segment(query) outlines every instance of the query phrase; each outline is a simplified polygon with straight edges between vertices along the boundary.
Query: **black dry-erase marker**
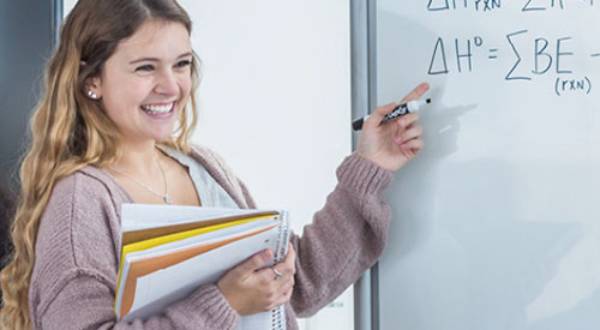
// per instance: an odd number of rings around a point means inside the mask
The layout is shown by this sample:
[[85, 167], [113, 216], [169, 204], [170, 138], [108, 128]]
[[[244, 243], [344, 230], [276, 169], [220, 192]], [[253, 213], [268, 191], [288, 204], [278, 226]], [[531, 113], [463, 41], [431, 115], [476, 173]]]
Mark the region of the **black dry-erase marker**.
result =
[[[383, 124], [389, 121], [409, 113], [418, 112], [423, 105], [431, 103], [431, 99], [428, 98], [424, 100], [415, 100], [400, 104], [393, 109], [393, 111], [385, 115], [381, 123], [379, 124]], [[361, 130], [364, 122], [366, 121], [369, 115], [365, 116], [352, 122], [352, 128], [355, 130]]]

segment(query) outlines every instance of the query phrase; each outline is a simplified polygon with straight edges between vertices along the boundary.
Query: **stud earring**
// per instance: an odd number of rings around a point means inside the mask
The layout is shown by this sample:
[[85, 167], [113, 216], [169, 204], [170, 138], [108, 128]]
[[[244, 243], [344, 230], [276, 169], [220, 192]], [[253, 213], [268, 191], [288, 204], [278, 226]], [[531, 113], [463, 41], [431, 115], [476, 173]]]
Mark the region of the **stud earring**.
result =
[[87, 95], [92, 99], [96, 100], [98, 99], [98, 95], [94, 92], [92, 90], [88, 90]]

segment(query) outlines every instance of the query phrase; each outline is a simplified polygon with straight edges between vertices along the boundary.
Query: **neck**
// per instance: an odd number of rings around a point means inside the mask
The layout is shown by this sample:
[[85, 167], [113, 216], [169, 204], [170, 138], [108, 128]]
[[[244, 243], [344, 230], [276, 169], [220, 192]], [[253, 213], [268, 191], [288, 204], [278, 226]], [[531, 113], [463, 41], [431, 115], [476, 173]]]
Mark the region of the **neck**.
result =
[[121, 151], [121, 155], [112, 166], [114, 168], [121, 171], [132, 174], [136, 173], [136, 176], [147, 177], [155, 177], [157, 169], [157, 160], [159, 157], [159, 152], [156, 147], [156, 144], [154, 140], [136, 143], [134, 142], [122, 142], [119, 146]]

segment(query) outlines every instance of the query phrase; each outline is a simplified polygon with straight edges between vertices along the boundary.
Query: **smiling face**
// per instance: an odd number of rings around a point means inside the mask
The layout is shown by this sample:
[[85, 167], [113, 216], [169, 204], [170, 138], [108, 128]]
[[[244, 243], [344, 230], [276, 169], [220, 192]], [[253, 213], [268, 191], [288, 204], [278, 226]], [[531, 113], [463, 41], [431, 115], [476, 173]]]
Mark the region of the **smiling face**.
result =
[[131, 37], [120, 42], [116, 50], [104, 65], [100, 76], [92, 79], [89, 89], [98, 95], [108, 116], [112, 119], [127, 142], [162, 141], [171, 137], [176, 121], [188, 100], [192, 84], [191, 67], [193, 57], [189, 34], [183, 24], [154, 20], [148, 20]]

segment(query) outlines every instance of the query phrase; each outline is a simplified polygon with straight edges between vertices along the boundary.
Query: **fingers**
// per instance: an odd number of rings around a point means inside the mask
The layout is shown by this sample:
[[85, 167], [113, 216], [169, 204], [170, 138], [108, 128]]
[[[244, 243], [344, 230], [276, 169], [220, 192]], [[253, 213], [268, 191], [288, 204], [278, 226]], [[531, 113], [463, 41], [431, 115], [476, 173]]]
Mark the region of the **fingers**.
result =
[[294, 275], [296, 271], [295, 266], [296, 254], [294, 249], [292, 245], [288, 243], [288, 252], [284, 260], [281, 262], [277, 264], [272, 266], [271, 268], [276, 270], [276, 272], [277, 272], [285, 276], [285, 275], [289, 275], [293, 276]]
[[295, 282], [294, 274], [289, 272], [280, 277], [275, 277], [272, 268], [266, 268], [258, 272], [254, 273], [254, 275], [257, 279], [257, 287], [259, 295], [255, 297], [256, 301], [260, 302], [260, 305], [263, 306], [262, 310], [270, 310], [279, 305], [288, 301], [291, 296]]
[[410, 140], [419, 138], [422, 136], [423, 130], [421, 126], [417, 124], [413, 124], [405, 128], [406, 127], [399, 127], [395, 136], [394, 137], [394, 141], [397, 143], [402, 143]]
[[267, 306], [265, 310], [269, 310], [288, 301], [291, 297], [295, 281], [294, 275], [296, 271], [295, 266], [296, 253], [291, 243], [288, 248], [288, 253], [283, 261], [271, 267], [263, 269], [254, 274], [260, 279], [259, 282], [262, 288], [260, 292], [264, 292]]
[[290, 298], [292, 294], [294, 285], [295, 283], [294, 274], [287, 274], [277, 279], [272, 279], [269, 284], [269, 286], [264, 290], [267, 294], [267, 299], [266, 310], [270, 310], [274, 308], [279, 305], [286, 303]]
[[[365, 128], [370, 127], [377, 127], [382, 121], [385, 115], [393, 111], [398, 105], [398, 103], [393, 102], [377, 108], [370, 114], [368, 118], [363, 125]], [[429, 85], [426, 83], [421, 83], [410, 92], [409, 94], [404, 97], [400, 103], [404, 103], [410, 101], [418, 99], [423, 95], [429, 90]], [[411, 124], [409, 123], [404, 126], [406, 127]], [[417, 120], [414, 117], [413, 121]]]
[[377, 127], [382, 121], [385, 115], [393, 111], [394, 109], [397, 105], [396, 103], [390, 103], [383, 106], [377, 108], [370, 114], [368, 118], [363, 124], [364, 130], [368, 127]]
[[[288, 253], [283, 261], [270, 267], [268, 267], [256, 272], [256, 275], [260, 277], [263, 282], [269, 282], [272, 280], [278, 280], [282, 278], [286, 279], [290, 277], [293, 277], [296, 271], [295, 266], [296, 253], [291, 243], [288, 248]], [[280, 276], [276, 274], [282, 274]]]
[[237, 276], [242, 276], [251, 274], [257, 270], [263, 268], [268, 265], [268, 263], [273, 259], [273, 254], [271, 250], [267, 249], [268, 250], [264, 250], [250, 258], [233, 269], [232, 272], [236, 273]]
[[273, 252], [270, 250], [265, 250], [253, 256], [240, 264], [227, 273], [218, 281], [217, 285], [231, 306], [241, 315], [247, 315], [270, 310], [288, 301], [293, 293], [296, 255], [292, 246], [290, 244], [288, 253], [283, 261], [273, 266], [269, 267], [273, 260]]
[[[284, 258], [283, 262], [275, 266], [280, 271], [284, 273], [288, 272], [292, 274], [295, 274], [296, 268], [295, 270], [296, 253], [291, 243], [289, 243], [288, 246], [288, 252], [285, 259]], [[278, 265], [283, 264], [283, 266]], [[283, 267], [283, 269], [278, 268]]]
[[293, 291], [294, 281], [293, 277], [292, 277], [279, 286], [274, 292], [271, 302], [267, 307], [266, 310], [271, 310], [280, 305], [285, 303], [289, 301], [292, 295]]
[[396, 121], [397, 129], [393, 139], [395, 143], [399, 145], [401, 151], [407, 158], [411, 159], [423, 149], [424, 144], [422, 139], [423, 129], [418, 123], [418, 116], [415, 115], [413, 118], [407, 118], [411, 115], [408, 115]]
[[417, 122], [419, 118], [418, 114], [414, 113], [410, 113], [401, 117], [400, 117], [395, 121], [396, 125], [400, 131], [404, 131]]
[[426, 83], [421, 83], [407, 95], [402, 99], [401, 103], [407, 102], [409, 101], [418, 99], [429, 90], [429, 85]]
[[420, 139], [413, 139], [411, 140], [401, 144], [400, 148], [404, 154], [410, 158], [416, 156], [417, 153], [423, 149], [424, 145], [423, 141]]

